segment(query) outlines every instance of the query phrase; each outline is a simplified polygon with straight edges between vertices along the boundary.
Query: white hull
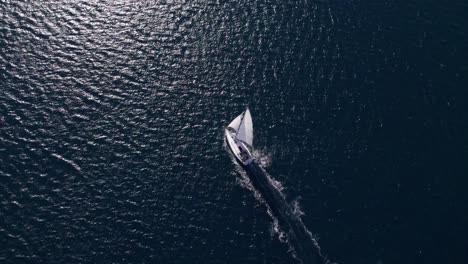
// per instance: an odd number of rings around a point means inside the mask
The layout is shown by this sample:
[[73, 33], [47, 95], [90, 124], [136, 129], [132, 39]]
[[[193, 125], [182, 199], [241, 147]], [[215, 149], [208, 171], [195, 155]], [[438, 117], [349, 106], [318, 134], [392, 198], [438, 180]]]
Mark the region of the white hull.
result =
[[241, 141], [234, 138], [234, 134], [227, 129], [225, 131], [225, 136], [232, 153], [233, 153], [238, 161], [245, 166], [248, 165], [253, 162], [254, 159], [249, 149], [246, 145], [246, 144]]

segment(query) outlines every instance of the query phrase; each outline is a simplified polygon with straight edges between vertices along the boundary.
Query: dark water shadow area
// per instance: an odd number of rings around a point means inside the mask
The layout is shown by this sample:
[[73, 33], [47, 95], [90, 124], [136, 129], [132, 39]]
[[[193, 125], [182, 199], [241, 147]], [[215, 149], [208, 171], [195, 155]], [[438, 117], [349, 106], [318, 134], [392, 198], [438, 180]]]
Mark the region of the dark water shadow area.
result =
[[299, 215], [295, 213], [291, 205], [286, 200], [284, 196], [279, 189], [275, 187], [271, 178], [257, 163], [254, 162], [244, 167], [247, 174], [253, 186], [259, 193], [270, 210], [272, 215], [278, 222], [282, 231], [287, 235], [287, 240], [294, 257], [301, 263], [308, 264], [326, 264], [331, 263], [322, 253], [317, 241], [313, 237], [311, 233], [303, 223]]

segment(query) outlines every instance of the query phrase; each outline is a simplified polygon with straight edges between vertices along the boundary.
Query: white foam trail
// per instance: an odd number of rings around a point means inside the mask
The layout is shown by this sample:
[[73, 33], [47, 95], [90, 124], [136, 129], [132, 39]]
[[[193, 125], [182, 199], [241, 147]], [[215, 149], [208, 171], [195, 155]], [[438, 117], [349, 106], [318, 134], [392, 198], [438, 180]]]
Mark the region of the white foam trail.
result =
[[297, 217], [301, 217], [301, 216], [305, 215], [305, 214], [300, 207], [299, 203], [300, 197], [297, 197], [292, 203], [293, 212]]
[[[277, 235], [279, 240], [284, 243], [287, 243], [287, 234], [282, 230], [278, 220], [274, 215], [266, 201], [262, 197], [260, 193], [253, 185], [249, 177], [246, 172], [238, 163], [235, 157], [229, 150], [227, 145], [224, 140], [223, 146], [230, 154], [231, 161], [235, 166], [236, 172], [242, 177], [236, 177], [236, 181], [240, 186], [249, 190], [253, 192], [255, 197], [258, 202], [266, 207], [267, 213], [271, 218], [273, 220], [271, 228], [271, 235]], [[257, 159], [257, 157], [261, 156], [260, 160], [263, 160], [264, 164], [270, 164], [271, 159], [266, 155], [262, 152], [254, 150], [254, 155]], [[273, 185], [278, 187], [281, 191], [283, 188], [281, 183], [275, 180], [268, 176], [269, 180], [272, 180]]]
[[280, 182], [269, 175], [268, 173], [264, 172], [265, 174], [268, 178], [268, 179], [273, 186], [274, 187], [275, 187], [280, 193], [284, 198], [284, 194], [281, 192], [285, 189], [281, 182]]
[[[291, 204], [287, 204], [285, 194], [281, 191], [285, 188], [279, 181], [275, 179], [264, 170], [263, 163], [267, 166], [271, 165], [271, 159], [269, 155], [265, 154], [267, 152], [253, 150], [256, 161], [251, 165], [246, 168], [241, 167], [237, 162], [236, 158], [230, 152], [227, 148], [227, 145], [224, 141], [224, 146], [229, 153], [232, 161], [235, 165], [236, 170], [241, 176], [239, 182], [241, 186], [254, 192], [255, 199], [265, 206], [268, 214], [273, 221], [271, 230], [272, 234], [277, 234], [280, 241], [288, 244], [289, 250], [293, 257], [301, 263], [309, 263], [313, 258], [315, 263], [330, 263], [320, 254], [320, 248], [315, 238], [303, 223], [301, 217], [304, 213], [301, 209], [299, 203], [300, 198], [298, 198]], [[250, 178], [250, 174], [260, 173], [264, 175], [257, 179], [261, 185], [263, 176], [268, 183], [261, 188], [269, 198], [263, 198], [262, 191], [254, 187], [254, 184]], [[282, 208], [270, 208], [269, 202], [273, 201], [273, 206], [279, 206]], [[314, 254], [303, 248], [311, 246], [310, 250], [315, 250]], [[280, 210], [279, 216], [275, 216], [274, 210]], [[273, 192], [267, 191], [272, 187]], [[268, 199], [272, 200], [267, 202]]]
[[260, 150], [254, 149], [253, 151], [253, 155], [255, 158], [257, 163], [261, 165], [262, 168], [267, 168], [271, 166], [272, 160], [271, 156], [268, 152], [264, 150]]

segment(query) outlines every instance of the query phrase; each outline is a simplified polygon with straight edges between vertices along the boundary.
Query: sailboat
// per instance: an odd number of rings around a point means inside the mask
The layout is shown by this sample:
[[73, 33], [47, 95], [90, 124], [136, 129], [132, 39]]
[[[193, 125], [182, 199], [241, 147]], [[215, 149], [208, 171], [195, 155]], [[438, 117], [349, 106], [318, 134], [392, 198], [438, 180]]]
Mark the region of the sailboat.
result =
[[241, 164], [245, 166], [253, 162], [254, 159], [251, 153], [252, 149], [253, 135], [253, 126], [251, 114], [248, 107], [243, 113], [238, 116], [229, 124], [225, 130], [225, 136], [229, 146], [232, 152]]

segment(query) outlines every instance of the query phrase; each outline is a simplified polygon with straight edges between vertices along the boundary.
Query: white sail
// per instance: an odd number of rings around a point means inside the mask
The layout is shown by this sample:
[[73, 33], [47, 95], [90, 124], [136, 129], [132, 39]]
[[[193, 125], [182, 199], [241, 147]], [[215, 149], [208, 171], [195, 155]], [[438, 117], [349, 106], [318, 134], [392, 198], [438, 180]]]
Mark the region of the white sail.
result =
[[[252, 118], [249, 109], [247, 109], [244, 114], [240, 116], [240, 124], [239, 128], [233, 128], [237, 130], [236, 137], [236, 139], [243, 141], [251, 147], [252, 147], [253, 139], [253, 127]], [[236, 121], [238, 117], [229, 125], [229, 126]]]
[[232, 122], [227, 126], [232, 128], [236, 131], [237, 131], [240, 125], [241, 119], [242, 121], [243, 113], [241, 114], [232, 121]]

